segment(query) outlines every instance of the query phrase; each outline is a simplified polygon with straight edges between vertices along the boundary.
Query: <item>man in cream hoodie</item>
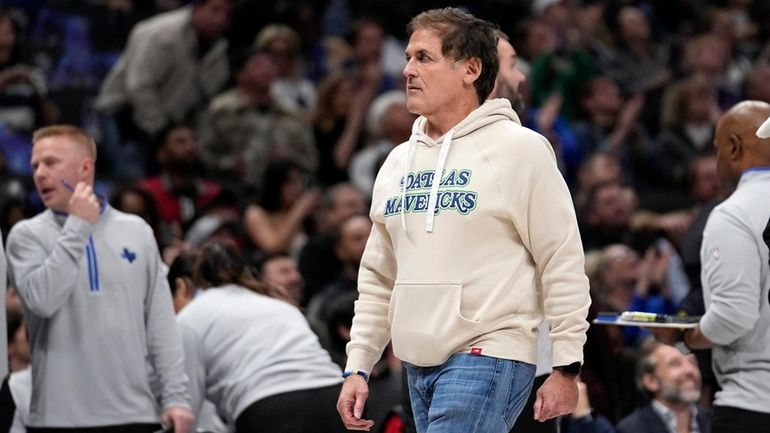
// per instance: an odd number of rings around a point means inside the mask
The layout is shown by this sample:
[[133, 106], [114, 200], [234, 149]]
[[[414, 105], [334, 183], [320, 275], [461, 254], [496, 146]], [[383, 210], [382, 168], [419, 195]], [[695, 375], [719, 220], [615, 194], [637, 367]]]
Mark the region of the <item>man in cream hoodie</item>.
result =
[[543, 137], [521, 126], [507, 99], [486, 100], [494, 84], [498, 66], [494, 26], [454, 8], [426, 11], [413, 19], [408, 28], [411, 35], [406, 51], [407, 104], [411, 111], [418, 114], [410, 140], [392, 150], [375, 181], [370, 215], [374, 224], [359, 271], [359, 298], [356, 305], [344, 382], [337, 406], [347, 429], [370, 430], [374, 423], [362, 417], [368, 390], [365, 379], [390, 339], [395, 354], [405, 362], [417, 432], [508, 432], [520, 412], [532, 385], [537, 355], [537, 326], [544, 318], [550, 326], [554, 371], [538, 392], [534, 416], [540, 421], [573, 411], [577, 401], [576, 376], [582, 363], [589, 295], [576, 219], [568, 190], [558, 170], [552, 148]]

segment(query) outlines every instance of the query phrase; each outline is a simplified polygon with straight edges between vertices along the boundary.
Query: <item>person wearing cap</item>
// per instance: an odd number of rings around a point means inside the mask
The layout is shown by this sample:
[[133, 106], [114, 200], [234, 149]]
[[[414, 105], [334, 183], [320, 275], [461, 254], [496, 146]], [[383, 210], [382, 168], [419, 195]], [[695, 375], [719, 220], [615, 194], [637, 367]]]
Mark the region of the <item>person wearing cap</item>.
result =
[[497, 40], [493, 25], [452, 7], [423, 12], [410, 21], [405, 70], [408, 109], [421, 116], [415, 121], [409, 140], [393, 149], [376, 178], [370, 215], [374, 225], [362, 259], [345, 376], [337, 407], [348, 430], [369, 430], [374, 424], [362, 416], [368, 393], [367, 376], [390, 340], [395, 355], [404, 361], [417, 432], [508, 432], [525, 404], [533, 382], [537, 352], [537, 326], [545, 319], [550, 326], [554, 370], [539, 390], [533, 414], [541, 421], [574, 411], [578, 398], [577, 377], [582, 362], [590, 300], [582, 250], [573, 204], [548, 140], [521, 125], [508, 100], [487, 100], [498, 72]]

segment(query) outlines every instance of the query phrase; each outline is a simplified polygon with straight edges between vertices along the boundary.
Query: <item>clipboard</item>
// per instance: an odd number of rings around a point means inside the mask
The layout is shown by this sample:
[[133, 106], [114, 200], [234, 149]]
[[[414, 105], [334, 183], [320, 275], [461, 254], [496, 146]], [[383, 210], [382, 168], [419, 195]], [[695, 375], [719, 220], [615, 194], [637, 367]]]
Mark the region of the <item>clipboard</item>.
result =
[[600, 325], [629, 326], [651, 328], [665, 328], [688, 329], [697, 327], [700, 320], [701, 316], [681, 316], [639, 312], [632, 312], [629, 311], [621, 313], [599, 313], [592, 323]]

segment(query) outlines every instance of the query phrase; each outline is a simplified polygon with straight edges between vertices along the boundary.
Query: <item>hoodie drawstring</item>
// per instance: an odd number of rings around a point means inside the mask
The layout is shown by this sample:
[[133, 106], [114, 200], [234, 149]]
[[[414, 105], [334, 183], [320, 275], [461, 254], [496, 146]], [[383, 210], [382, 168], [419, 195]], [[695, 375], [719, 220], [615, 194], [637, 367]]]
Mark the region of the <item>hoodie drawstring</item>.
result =
[[438, 191], [442, 177], [451, 144], [452, 137], [454, 133], [454, 129], [451, 129], [446, 135], [442, 143], [433, 178], [428, 204], [425, 226], [425, 231], [430, 234], [433, 230]]
[[413, 156], [413, 152], [415, 148], [415, 144], [416, 138], [414, 134], [411, 134], [409, 140], [407, 143], [407, 155], [406, 160], [404, 165], [404, 169], [403, 184], [401, 192], [401, 204], [400, 215], [402, 228], [408, 237], [405, 215], [406, 201], [406, 193], [408, 177], [410, 167]]

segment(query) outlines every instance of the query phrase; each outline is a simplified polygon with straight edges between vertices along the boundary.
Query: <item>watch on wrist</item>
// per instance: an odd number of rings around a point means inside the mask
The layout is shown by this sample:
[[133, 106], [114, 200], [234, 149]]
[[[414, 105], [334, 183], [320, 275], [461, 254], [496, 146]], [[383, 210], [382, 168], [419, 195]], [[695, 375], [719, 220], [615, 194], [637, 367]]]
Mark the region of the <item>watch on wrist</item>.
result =
[[581, 372], [582, 366], [580, 362], [574, 362], [568, 365], [554, 366], [552, 369], [557, 370], [567, 375], [572, 376], [578, 376]]

